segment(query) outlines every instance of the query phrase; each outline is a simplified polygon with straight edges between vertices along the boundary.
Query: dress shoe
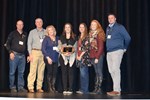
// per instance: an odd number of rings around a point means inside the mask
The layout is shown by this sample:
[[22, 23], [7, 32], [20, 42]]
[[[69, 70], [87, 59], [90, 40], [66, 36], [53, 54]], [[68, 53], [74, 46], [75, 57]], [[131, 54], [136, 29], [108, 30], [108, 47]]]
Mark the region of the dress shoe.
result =
[[117, 96], [121, 95], [121, 93], [117, 91], [110, 91], [112, 92], [107, 92], [107, 95], [113, 96]]
[[22, 88], [17, 91], [20, 93], [27, 93], [27, 90], [23, 88]]
[[27, 90], [30, 92], [28, 93], [34, 93], [34, 90], [32, 89]]
[[11, 91], [11, 93], [17, 93], [17, 92], [16, 88], [12, 88]]
[[37, 91], [38, 93], [42, 93], [45, 92], [41, 89], [38, 89]]

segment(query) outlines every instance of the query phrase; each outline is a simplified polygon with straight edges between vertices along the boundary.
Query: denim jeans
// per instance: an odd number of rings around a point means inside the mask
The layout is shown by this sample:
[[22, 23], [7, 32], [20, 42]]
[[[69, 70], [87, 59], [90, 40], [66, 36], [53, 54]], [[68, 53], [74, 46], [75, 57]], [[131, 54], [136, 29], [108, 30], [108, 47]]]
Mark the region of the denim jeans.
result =
[[15, 81], [15, 76], [16, 70], [18, 67], [18, 73], [17, 78], [18, 76], [18, 82], [16, 82], [18, 90], [24, 87], [24, 77], [25, 63], [25, 55], [23, 54], [19, 54], [15, 53], [15, 55], [14, 60], [9, 59], [9, 80], [10, 84], [9, 85], [10, 89], [15, 88], [16, 88]]
[[103, 63], [104, 55], [101, 55], [99, 59], [97, 64], [96, 65], [94, 61], [96, 60], [94, 59], [92, 59], [92, 64], [93, 64], [96, 76], [97, 77], [101, 77], [102, 80], [103, 78], [103, 71], [102, 73], [103, 67]]
[[88, 67], [83, 65], [83, 66], [80, 67], [80, 91], [82, 91], [84, 93], [88, 93], [89, 91], [88, 92], [89, 82], [89, 76]]

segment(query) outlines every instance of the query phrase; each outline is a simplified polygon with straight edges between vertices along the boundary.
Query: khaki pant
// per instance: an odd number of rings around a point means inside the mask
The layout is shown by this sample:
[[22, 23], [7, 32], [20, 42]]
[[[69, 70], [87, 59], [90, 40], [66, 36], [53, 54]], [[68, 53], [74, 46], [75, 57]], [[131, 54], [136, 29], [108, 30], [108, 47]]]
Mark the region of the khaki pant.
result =
[[37, 77], [36, 89], [41, 89], [42, 87], [43, 80], [44, 76], [45, 65], [43, 56], [42, 51], [34, 50], [32, 50], [33, 60], [34, 61], [30, 62], [30, 69], [28, 77], [28, 89], [34, 89], [34, 83]]
[[125, 52], [121, 49], [111, 52], [108, 52], [107, 55], [107, 61], [109, 73], [110, 73], [113, 81], [113, 91], [117, 91], [120, 92], [121, 90], [121, 85], [120, 87], [121, 83], [120, 85], [121, 81], [121, 78], [120, 67], [122, 59], [124, 53]]

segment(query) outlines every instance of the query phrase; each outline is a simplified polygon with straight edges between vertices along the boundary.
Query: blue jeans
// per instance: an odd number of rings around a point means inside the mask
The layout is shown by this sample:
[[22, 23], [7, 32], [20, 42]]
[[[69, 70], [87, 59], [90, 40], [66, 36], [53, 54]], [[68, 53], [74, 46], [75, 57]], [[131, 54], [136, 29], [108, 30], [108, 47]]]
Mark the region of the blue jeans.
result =
[[84, 93], [88, 93], [89, 91], [88, 92], [89, 82], [89, 76], [88, 67], [83, 65], [84, 66], [80, 66], [80, 91], [82, 91]]
[[103, 71], [102, 73], [103, 67], [103, 63], [104, 55], [100, 55], [102, 56], [100, 57], [97, 64], [94, 63], [95, 59], [92, 59], [92, 64], [93, 64], [96, 76], [97, 77], [101, 77], [102, 80], [103, 78]]
[[24, 77], [25, 63], [26, 59], [25, 61], [25, 55], [23, 54], [19, 54], [15, 53], [15, 57], [14, 60], [9, 59], [9, 80], [10, 84], [9, 85], [10, 89], [16, 88], [15, 81], [15, 74], [17, 67], [18, 69], [18, 76], [17, 74], [18, 80], [18, 84], [17, 82], [18, 86], [18, 88], [17, 86], [18, 90], [24, 87]]

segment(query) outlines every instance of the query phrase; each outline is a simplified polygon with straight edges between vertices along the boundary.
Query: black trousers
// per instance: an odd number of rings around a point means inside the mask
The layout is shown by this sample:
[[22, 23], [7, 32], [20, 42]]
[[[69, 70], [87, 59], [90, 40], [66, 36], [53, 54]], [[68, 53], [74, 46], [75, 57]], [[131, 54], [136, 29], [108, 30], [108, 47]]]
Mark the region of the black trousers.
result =
[[58, 68], [58, 63], [54, 63], [54, 61], [52, 64], [48, 64], [48, 63], [47, 59], [44, 59], [44, 61], [46, 65], [47, 74], [46, 75], [48, 82], [51, 82], [49, 83], [54, 85], [56, 80], [56, 79], [57, 75], [56, 77]]
[[61, 55], [60, 54], [59, 60], [61, 68], [62, 74], [62, 78], [63, 90], [66, 91], [73, 91], [74, 79], [75, 65], [75, 61], [72, 67], [69, 66], [69, 62], [66, 66], [64, 63], [64, 61]]

